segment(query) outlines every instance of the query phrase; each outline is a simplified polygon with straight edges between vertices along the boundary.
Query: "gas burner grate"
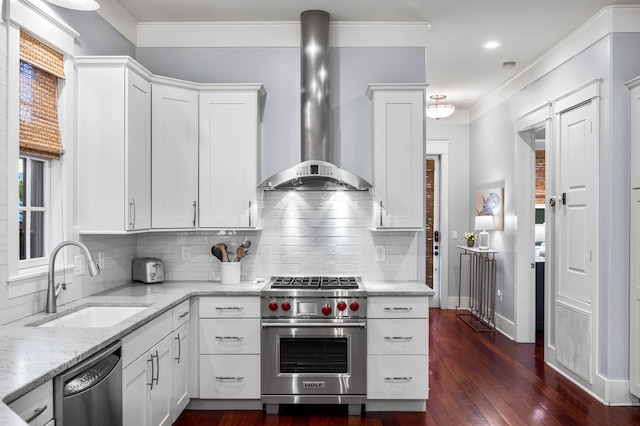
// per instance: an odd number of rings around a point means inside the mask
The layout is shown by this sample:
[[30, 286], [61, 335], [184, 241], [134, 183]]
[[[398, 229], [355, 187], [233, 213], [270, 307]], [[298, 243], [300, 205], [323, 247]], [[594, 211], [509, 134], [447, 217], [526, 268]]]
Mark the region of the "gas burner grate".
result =
[[318, 289], [322, 290], [341, 289], [358, 289], [359, 287], [356, 277], [323, 277], [314, 276], [310, 277], [278, 277], [274, 278], [271, 288], [307, 289]]

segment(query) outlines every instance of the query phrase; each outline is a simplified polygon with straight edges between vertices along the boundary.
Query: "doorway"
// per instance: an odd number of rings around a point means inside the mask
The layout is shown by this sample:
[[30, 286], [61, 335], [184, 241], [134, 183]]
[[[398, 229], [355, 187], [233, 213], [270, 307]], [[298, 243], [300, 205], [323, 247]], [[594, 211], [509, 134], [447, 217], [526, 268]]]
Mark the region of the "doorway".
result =
[[433, 156], [427, 156], [425, 165], [426, 183], [425, 185], [426, 191], [425, 197], [426, 201], [425, 224], [425, 281], [427, 286], [439, 293], [439, 285], [434, 285], [440, 283], [440, 264], [439, 259], [441, 247], [441, 242], [439, 224], [439, 161], [437, 157]]
[[[549, 159], [551, 116], [551, 105], [550, 102], [515, 119], [516, 147], [516, 215], [517, 219], [515, 268], [516, 284], [514, 290], [514, 327], [512, 331], [515, 341], [522, 343], [536, 343], [537, 327], [546, 325], [545, 316], [546, 297], [545, 287], [549, 288], [550, 282], [544, 278], [549, 276], [549, 265], [546, 257], [540, 256], [546, 254], [546, 236], [549, 232], [545, 218], [548, 213], [545, 208], [547, 188], [550, 188], [550, 174], [546, 172]], [[540, 170], [541, 162], [544, 162], [544, 168]]]

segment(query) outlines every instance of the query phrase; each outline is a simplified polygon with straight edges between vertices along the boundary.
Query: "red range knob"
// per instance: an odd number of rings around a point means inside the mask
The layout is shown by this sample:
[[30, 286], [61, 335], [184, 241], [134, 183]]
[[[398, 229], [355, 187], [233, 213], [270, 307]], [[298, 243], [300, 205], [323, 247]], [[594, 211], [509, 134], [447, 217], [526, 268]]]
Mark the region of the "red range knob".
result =
[[337, 303], [337, 308], [339, 311], [343, 311], [347, 308], [347, 304], [343, 301], [341, 301]]
[[290, 303], [285, 301], [281, 304], [281, 308], [285, 311], [289, 311], [291, 307]]
[[331, 314], [332, 310], [330, 306], [326, 305], [324, 305], [321, 309], [321, 310], [324, 315], [328, 315]]
[[270, 302], [268, 306], [271, 311], [276, 311], [278, 308], [278, 304], [275, 302]]
[[353, 311], [357, 311], [359, 308], [359, 304], [356, 302], [352, 302], [350, 305], [350, 309]]

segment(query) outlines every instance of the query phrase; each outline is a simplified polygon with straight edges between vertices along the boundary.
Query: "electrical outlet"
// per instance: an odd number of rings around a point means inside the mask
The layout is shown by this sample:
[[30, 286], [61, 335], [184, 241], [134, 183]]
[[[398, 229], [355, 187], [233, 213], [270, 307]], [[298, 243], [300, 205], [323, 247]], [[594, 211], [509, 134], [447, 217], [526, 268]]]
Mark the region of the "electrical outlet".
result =
[[500, 302], [504, 301], [503, 300], [502, 293], [502, 291], [498, 289], [497, 291], [497, 295]]
[[458, 235], [457, 231], [452, 231], [452, 238], [453, 240], [457, 240], [458, 236]]
[[74, 276], [77, 276], [84, 275], [85, 271], [85, 259], [84, 255], [78, 255], [73, 259], [75, 260], [74, 271]]
[[376, 246], [375, 249], [376, 257], [376, 261], [379, 262], [384, 262], [385, 260], [385, 247], [383, 246]]
[[183, 261], [187, 261], [191, 259], [191, 250], [190, 246], [183, 246], [182, 249], [182, 259]]
[[101, 252], [98, 253], [98, 265], [101, 271], [103, 271], [105, 268], [105, 253], [101, 251]]

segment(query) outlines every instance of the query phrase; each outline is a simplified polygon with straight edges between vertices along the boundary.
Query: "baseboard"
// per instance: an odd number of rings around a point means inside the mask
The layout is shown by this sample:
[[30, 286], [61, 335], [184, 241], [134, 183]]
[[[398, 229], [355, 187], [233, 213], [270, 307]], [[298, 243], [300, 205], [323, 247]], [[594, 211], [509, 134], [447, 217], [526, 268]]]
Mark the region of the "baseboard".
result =
[[366, 400], [366, 412], [381, 411], [415, 412], [426, 412], [426, 400]]
[[[566, 371], [560, 366], [546, 360], [546, 364], [592, 397], [603, 404], [609, 406], [640, 406], [640, 400], [629, 392], [629, 380], [609, 380], [597, 374], [595, 376], [593, 389], [586, 386], [581, 381], [571, 373]], [[598, 390], [604, 394], [599, 396]]]
[[496, 313], [495, 316], [495, 322], [496, 322], [495, 326], [496, 330], [503, 334], [511, 340], [515, 340], [514, 335], [515, 337], [515, 323], [512, 321]]
[[469, 304], [469, 300], [468, 296], [466, 296], [460, 297], [460, 300], [458, 300], [458, 296], [449, 296], [447, 299], [447, 308], [445, 309], [463, 309], [468, 310]]
[[605, 381], [604, 385], [605, 399], [607, 404], [613, 406], [640, 406], [640, 399], [632, 394], [630, 392], [630, 384], [629, 380], [612, 380], [602, 379]]
[[188, 410], [262, 410], [263, 406], [261, 400], [222, 400], [200, 399], [191, 399], [186, 408]]

